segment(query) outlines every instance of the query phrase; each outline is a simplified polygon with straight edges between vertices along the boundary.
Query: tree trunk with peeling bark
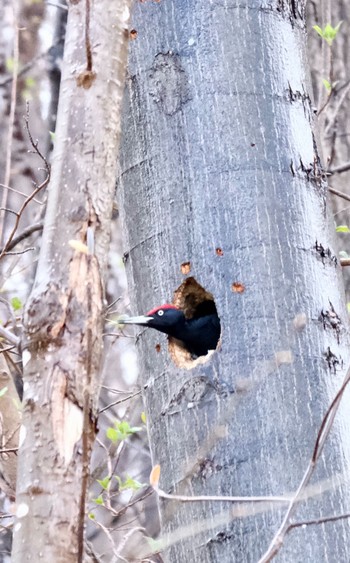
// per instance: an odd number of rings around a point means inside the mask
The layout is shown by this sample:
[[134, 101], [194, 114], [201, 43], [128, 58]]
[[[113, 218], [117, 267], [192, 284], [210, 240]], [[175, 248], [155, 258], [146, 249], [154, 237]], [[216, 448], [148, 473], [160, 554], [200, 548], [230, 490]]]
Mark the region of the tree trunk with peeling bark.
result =
[[127, 29], [130, 0], [121, 1], [77, 2], [70, 2], [51, 178], [41, 252], [34, 286], [26, 307], [25, 320], [25, 336], [23, 344], [24, 378], [23, 416], [18, 463], [17, 508], [12, 561], [81, 561], [84, 556], [83, 549], [85, 505], [89, 476], [90, 454], [96, 431], [97, 403], [102, 345], [103, 307], [103, 286], [106, 269], [112, 207], [115, 187], [116, 161], [120, 131], [120, 110], [127, 53]]
[[[303, 2], [239, 3], [234, 1], [194, 2], [137, 3], [132, 23], [136, 40], [131, 44], [124, 116], [119, 197], [126, 231], [125, 254], [134, 314], [144, 314], [148, 309], [174, 299], [189, 312], [200, 295], [215, 299], [223, 330], [218, 350], [203, 362], [180, 358], [180, 351], [173, 342], [170, 357], [164, 336], [150, 329], [140, 336], [139, 349], [153, 463], [161, 464], [161, 487], [167, 492], [188, 495], [279, 495], [296, 492], [311, 457], [323, 416], [343, 380], [349, 357], [348, 322], [338, 261], [329, 224], [326, 181], [317, 151], [305, 45], [306, 39]], [[160, 503], [165, 561], [252, 562], [270, 560], [264, 555], [287, 510], [276, 504], [248, 504], [238, 510], [228, 502], [176, 503], [165, 499]], [[335, 515], [347, 510], [349, 493], [341, 476], [335, 485], [332, 480], [335, 473], [343, 474], [348, 465], [349, 412], [344, 399], [312, 480], [319, 484], [293, 515], [297, 521]], [[293, 529], [283, 540], [277, 561], [348, 561], [350, 557], [347, 526], [342, 521]]]

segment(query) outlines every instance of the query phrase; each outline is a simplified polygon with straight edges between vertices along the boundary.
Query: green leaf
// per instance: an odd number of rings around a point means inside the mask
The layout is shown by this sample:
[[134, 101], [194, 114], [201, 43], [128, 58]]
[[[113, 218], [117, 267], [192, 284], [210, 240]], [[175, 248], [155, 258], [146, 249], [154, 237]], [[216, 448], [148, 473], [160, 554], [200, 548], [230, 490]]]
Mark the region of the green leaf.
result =
[[332, 88], [332, 86], [331, 84], [328, 80], [324, 79], [322, 80], [323, 84], [328, 92], [331, 92]]
[[11, 305], [13, 309], [15, 312], [21, 309], [22, 308], [22, 304], [21, 300], [17, 297], [13, 297], [11, 300]]
[[146, 424], [146, 415], [144, 411], [141, 413], [141, 421], [144, 423], [142, 424]]
[[126, 489], [138, 490], [144, 486], [146, 486], [145, 485], [128, 476], [127, 477], [123, 483], [122, 479], [118, 476], [114, 476], [118, 482], [119, 487], [119, 491], [128, 490]]
[[96, 518], [95, 514], [90, 512], [88, 515], [88, 517], [89, 519], [94, 520]]
[[8, 387], [6, 386], [4, 387], [0, 390], [0, 397], [2, 397], [7, 393], [8, 389]]
[[321, 29], [318, 25], [314, 25], [313, 28], [323, 39], [323, 32], [322, 27]]
[[23, 89], [23, 91], [21, 93], [21, 97], [24, 102], [27, 100], [30, 101], [33, 99], [33, 96], [30, 90], [31, 89]]
[[119, 434], [118, 434], [117, 430], [111, 427], [110, 427], [106, 430], [106, 434], [107, 438], [113, 442], [114, 442], [118, 441], [119, 437], [118, 439]]
[[339, 257], [343, 259], [349, 259], [349, 256], [347, 252], [342, 250], [343, 251], [339, 251]]
[[101, 486], [105, 491], [107, 489], [110, 482], [110, 478], [111, 477], [107, 476], [105, 478], [101, 480], [97, 479], [97, 481]]
[[341, 21], [336, 25], [338, 26], [334, 27], [330, 24], [328, 22], [326, 25], [323, 29], [318, 26], [319, 25], [314, 25], [313, 28], [327, 43], [330, 47], [332, 46], [332, 42], [336, 37], [339, 30], [343, 22]]
[[29, 76], [25, 78], [25, 87], [29, 89], [31, 89], [35, 86], [36, 82], [36, 81], [33, 77]]
[[53, 143], [55, 140], [56, 133], [52, 131], [49, 131], [50, 138]]
[[116, 421], [114, 424], [115, 428], [109, 427], [106, 432], [107, 438], [114, 442], [118, 441], [123, 441], [129, 436], [142, 430], [142, 427], [131, 427], [127, 421], [119, 421], [121, 422]]
[[104, 502], [102, 496], [103, 495], [99, 495], [99, 496], [91, 500], [96, 504], [99, 505], [104, 505]]
[[15, 311], [19, 311], [19, 309], [22, 309], [22, 301], [18, 298], [20, 297], [12, 297], [11, 302], [12, 309]]
[[341, 225], [336, 227], [336, 232], [345, 233], [346, 233], [350, 232], [350, 230], [348, 226], [344, 225]]
[[122, 425], [123, 425], [123, 430], [129, 434], [133, 434], [142, 431], [142, 427], [137, 426], [131, 427], [130, 426], [128, 422], [123, 422], [119, 424]]
[[14, 68], [14, 59], [10, 57], [8, 58], [7, 58], [5, 63], [6, 65], [6, 69], [7, 71], [12, 73]]

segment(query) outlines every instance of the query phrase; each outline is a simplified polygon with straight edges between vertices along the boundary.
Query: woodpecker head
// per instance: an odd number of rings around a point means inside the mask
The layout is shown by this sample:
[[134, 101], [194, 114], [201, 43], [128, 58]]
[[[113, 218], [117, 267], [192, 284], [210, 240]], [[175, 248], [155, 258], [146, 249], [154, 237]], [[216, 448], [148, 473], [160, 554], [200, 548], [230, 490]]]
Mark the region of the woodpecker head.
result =
[[186, 318], [182, 310], [173, 305], [165, 304], [150, 311], [145, 316], [129, 317], [124, 317], [119, 319], [118, 324], [131, 324], [149, 327], [166, 334], [182, 342], [182, 346], [194, 357], [206, 355], [208, 351], [216, 349], [220, 336], [220, 322], [214, 302], [209, 300], [203, 302], [196, 308], [195, 315], [190, 318]]
[[129, 317], [120, 319], [119, 324], [130, 324], [149, 327], [172, 336], [174, 327], [178, 330], [181, 325], [186, 321], [183, 311], [178, 309], [175, 305], [165, 304], [153, 309], [143, 316]]

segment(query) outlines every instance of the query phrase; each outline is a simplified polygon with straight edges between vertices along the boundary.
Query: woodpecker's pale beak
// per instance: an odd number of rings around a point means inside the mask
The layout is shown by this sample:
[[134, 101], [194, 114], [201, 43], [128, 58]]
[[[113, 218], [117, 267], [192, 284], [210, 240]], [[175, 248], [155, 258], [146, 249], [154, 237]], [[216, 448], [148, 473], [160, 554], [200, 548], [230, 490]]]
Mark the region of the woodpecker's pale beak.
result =
[[152, 319], [153, 321], [153, 317], [141, 316], [137, 316], [135, 317], [122, 317], [118, 319], [118, 324], [130, 324], [143, 325], [147, 325]]

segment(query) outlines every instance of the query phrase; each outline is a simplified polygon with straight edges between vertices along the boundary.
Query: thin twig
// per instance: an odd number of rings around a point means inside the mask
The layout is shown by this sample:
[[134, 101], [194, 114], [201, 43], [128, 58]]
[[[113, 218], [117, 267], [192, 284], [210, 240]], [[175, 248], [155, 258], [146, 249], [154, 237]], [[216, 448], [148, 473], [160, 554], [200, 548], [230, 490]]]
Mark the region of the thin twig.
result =
[[11, 319], [12, 321], [12, 325], [15, 327], [17, 323], [17, 320], [12, 307], [9, 301], [6, 299], [0, 296], [0, 301], [5, 307], [7, 311], [8, 315]]
[[317, 525], [336, 521], [350, 518], [350, 513], [343, 513], [345, 514], [334, 515], [320, 518], [311, 520], [300, 521], [296, 522], [290, 524], [287, 530], [287, 532], [288, 532], [293, 529], [299, 527], [304, 527], [312, 525]]
[[122, 297], [118, 297], [109, 304], [107, 305], [106, 310], [107, 311], [108, 311], [110, 315], [110, 312], [111, 308], [122, 299]]
[[214, 501], [223, 502], [246, 503], [268, 502], [277, 503], [289, 503], [292, 498], [290, 495], [278, 496], [234, 496], [212, 495], [182, 495], [167, 493], [158, 487], [158, 480], [153, 484], [151, 480], [151, 486], [160, 498], [185, 502], [195, 502]]
[[6, 250], [5, 255], [8, 256], [15, 256], [22, 255], [26, 253], [31, 251], [35, 251], [37, 249], [34, 247], [29, 247], [25, 249], [20, 251], [16, 251], [8, 252]]
[[9, 345], [8, 347], [4, 348], [1, 347], [0, 350], [1, 355], [3, 353], [11, 352], [15, 349], [15, 345]]
[[45, 169], [47, 174], [45, 179], [41, 184], [37, 185], [31, 195], [29, 195], [22, 205], [18, 213], [17, 214], [15, 224], [0, 254], [0, 259], [3, 257], [12, 241], [17, 230], [20, 219], [25, 209], [28, 205], [41, 190], [47, 186], [50, 180], [50, 166], [46, 158], [41, 152], [38, 147], [38, 142], [35, 143], [29, 128], [29, 106], [27, 103], [27, 110], [26, 114], [24, 118], [26, 130], [30, 141], [35, 153], [41, 158], [45, 165]]
[[16, 216], [19, 214], [15, 211], [9, 208], [5, 207], [0, 207], [0, 211], [3, 211], [7, 213], [11, 213], [15, 215]]
[[[40, 231], [43, 229], [43, 221], [39, 222], [29, 226], [25, 229], [18, 235], [12, 239], [11, 243], [7, 246], [6, 254], [7, 254], [18, 244], [27, 238], [35, 232]], [[0, 249], [0, 253], [2, 253], [3, 249]]]
[[271, 561], [279, 551], [283, 545], [284, 539], [288, 531], [290, 523], [290, 519], [302, 497], [302, 493], [309, 482], [315, 468], [317, 462], [323, 450], [324, 445], [332, 427], [334, 419], [338, 410], [343, 394], [350, 380], [350, 367], [349, 367], [342, 385], [326, 412], [321, 423], [316, 439], [313, 454], [296, 492], [291, 500], [280, 527], [272, 540], [268, 549], [258, 562], [261, 563], [267, 563]]
[[0, 455], [7, 453], [17, 453], [18, 451], [18, 447], [16, 448], [8, 448], [0, 449]]
[[[13, 192], [26, 198], [28, 197], [28, 194], [21, 191], [12, 187], [11, 186], [0, 183], [0, 187], [6, 188], [8, 190]], [[33, 201], [39, 204], [39, 205], [43, 205], [43, 202], [34, 198]]]
[[136, 504], [140, 502], [141, 502], [147, 498], [153, 493], [154, 489], [152, 488], [148, 488], [144, 494], [142, 496], [138, 497], [137, 496], [133, 499], [126, 505], [117, 511], [113, 509], [111, 511], [114, 517], [114, 518], [118, 518], [122, 515], [130, 508]]
[[332, 174], [341, 173], [349, 170], [350, 168], [350, 162], [348, 162], [346, 163], [337, 167], [332, 168], [327, 171]]
[[[329, 192], [345, 200], [350, 201], [350, 196], [333, 188], [329, 187], [328, 188]], [[349, 164], [349, 170], [350, 168], [350, 162]]]
[[[346, 99], [349, 92], [350, 86], [350, 81], [348, 81], [341, 87], [343, 88], [336, 88], [336, 93], [338, 100], [338, 102], [335, 107], [333, 113], [326, 126], [324, 131], [325, 135], [331, 130], [333, 126], [341, 107]], [[342, 89], [344, 90], [340, 96], [339, 97], [340, 92]]]
[[129, 394], [130, 392], [130, 390], [122, 390], [110, 387], [105, 385], [101, 385], [101, 388], [108, 391], [109, 393], [116, 394]]
[[275, 503], [290, 503], [292, 499], [290, 496], [248, 496], [250, 497], [242, 496], [223, 496], [211, 495], [189, 496], [183, 495], [169, 494], [162, 490], [157, 488], [155, 490], [160, 498], [171, 500], [175, 500], [183, 502], [195, 502], [214, 501], [223, 502], [246, 503], [268, 502]]
[[14, 346], [19, 346], [20, 342], [20, 338], [18, 337], [3, 326], [0, 323], [0, 336], [2, 337], [12, 344], [16, 345]]
[[[43, 58], [48, 54], [46, 52], [36, 56], [27, 63], [21, 67], [17, 74], [17, 79], [25, 74], [30, 70], [32, 69], [36, 62]], [[14, 79], [13, 75], [9, 76], [2, 81], [0, 83], [0, 88], [5, 86], [10, 83], [14, 81]]]
[[111, 408], [113, 408], [112, 407], [130, 400], [139, 395], [140, 395], [141, 391], [138, 391], [133, 394], [118, 400], [111, 403], [100, 410], [99, 413], [100, 414]]
[[325, 109], [329, 103], [332, 97], [333, 93], [333, 89], [332, 88], [325, 102], [322, 107], [318, 110], [317, 114], [318, 118], [320, 115]]
[[[21, 77], [33, 68], [37, 62], [50, 56], [51, 52], [51, 49], [56, 47], [60, 45], [62, 41], [62, 38], [59, 38], [56, 42], [51, 45], [50, 48], [34, 57], [20, 68], [18, 71], [17, 78]], [[13, 81], [13, 75], [7, 77], [2, 81], [0, 81], [0, 88], [5, 86]], [[68, 7], [61, 6], [57, 5], [57, 7], [61, 7], [68, 11]], [[49, 2], [46, 3], [49, 4]]]

